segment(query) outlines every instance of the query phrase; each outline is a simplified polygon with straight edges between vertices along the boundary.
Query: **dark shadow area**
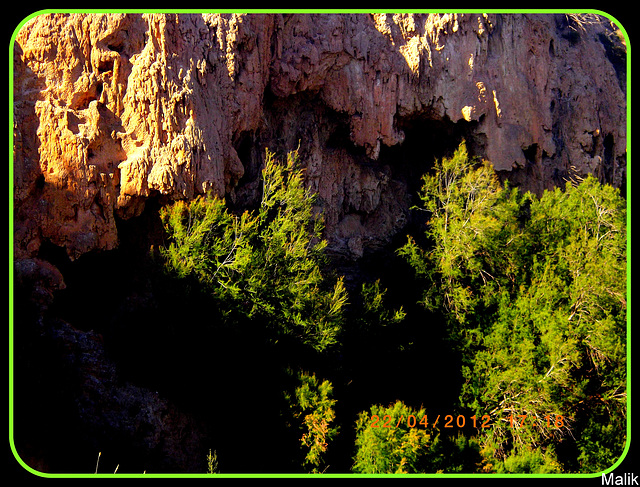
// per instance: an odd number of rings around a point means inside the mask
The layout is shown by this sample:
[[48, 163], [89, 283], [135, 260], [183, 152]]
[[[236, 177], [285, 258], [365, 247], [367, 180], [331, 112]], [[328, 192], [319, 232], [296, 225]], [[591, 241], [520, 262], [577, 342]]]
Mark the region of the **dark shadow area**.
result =
[[[427, 311], [417, 303], [422, 297], [411, 268], [398, 257], [386, 252], [381, 252], [365, 259], [362, 265], [364, 274], [380, 280], [382, 289], [387, 289], [386, 299], [391, 310], [402, 308], [407, 313], [404, 321], [381, 328], [347, 330], [343, 339], [340, 372], [334, 383], [338, 401], [337, 414], [342, 422], [341, 433], [329, 453], [336, 458], [333, 464], [343, 465], [338, 471], [349, 470], [355, 453], [355, 422], [360, 412], [369, 410], [370, 406], [377, 404], [387, 406], [398, 400], [415, 409], [425, 407], [429, 413], [444, 414], [452, 412], [458, 396], [460, 385], [459, 358], [454, 350], [447, 344], [445, 323], [441, 316]], [[356, 308], [354, 315], [361, 311]]]
[[[259, 321], [240, 321], [231, 325], [223, 319], [223, 310], [194, 282], [169, 276], [160, 269], [157, 249], [166, 243], [158, 211], [166, 202], [155, 196], [148, 198], [141, 216], [117, 220], [119, 243], [117, 250], [88, 253], [71, 262], [64, 249], [45, 241], [38, 257], [58, 267], [66, 284], [45, 311], [46, 317], [18, 292], [18, 308], [25, 311], [17, 321], [17, 402], [16, 430], [33, 459], [44, 459], [43, 471], [92, 472], [98, 450], [114, 462], [121, 463], [121, 471], [163, 471], [175, 467], [155, 452], [146, 451], [143, 438], [154, 431], [120, 431], [90, 424], [99, 410], [78, 412], [78, 399], [84, 390], [73, 364], [64, 362], [70, 351], [53, 348], [66, 345], [50, 338], [65, 322], [82, 332], [94, 332], [104, 344], [105, 357], [114, 364], [120, 386], [131, 384], [155, 393], [202, 424], [202, 473], [206, 472], [206, 454], [209, 448], [217, 452], [221, 472], [304, 472], [301, 466], [300, 431], [287, 426], [287, 406], [283, 392], [295, 390], [296, 383], [286, 370], [306, 370], [332, 382], [340, 433], [327, 452], [328, 473], [350, 472], [355, 452], [355, 423], [358, 413], [375, 404], [387, 405], [399, 399], [414, 408], [424, 407], [436, 414], [453, 414], [460, 386], [459, 358], [447, 342], [447, 330], [441, 315], [426, 311], [420, 304], [422, 289], [411, 268], [395, 253], [411, 233], [423, 246], [426, 213], [413, 209], [403, 229], [386, 246], [349, 263], [332, 261], [329, 272], [351, 271], [350, 304], [340, 346], [328, 353], [318, 355], [287, 336], [275, 338]], [[256, 206], [260, 193], [259, 177], [268, 140], [270, 150], [283, 152], [315, 140], [328, 150], [345, 149], [358, 163], [391, 168], [391, 178], [405, 189], [409, 204], [417, 205], [422, 175], [431, 169], [435, 160], [450, 155], [469, 134], [473, 124], [420, 117], [398, 119], [397, 126], [406, 135], [403, 143], [393, 147], [382, 147], [377, 161], [368, 160], [364, 150], [350, 142], [348, 116], [331, 111], [307, 93], [281, 100], [265, 95], [267, 125], [259, 130], [239, 134], [233, 144], [246, 171], [228, 205], [236, 212]], [[362, 311], [357, 293], [362, 283], [378, 280], [387, 292], [387, 307], [408, 313], [403, 323], [366, 329], [351, 325]]]
[[421, 177], [432, 168], [436, 160], [440, 160], [444, 157], [451, 157], [462, 141], [466, 140], [469, 153], [473, 157], [477, 149], [473, 144], [472, 131], [477, 122], [467, 122], [463, 120], [455, 123], [447, 119], [438, 120], [423, 116], [421, 117], [404, 117], [397, 121], [398, 129], [403, 131], [405, 135], [404, 142], [392, 147], [382, 146], [379, 158], [380, 164], [389, 164], [393, 170], [393, 177], [402, 180], [407, 186], [408, 192], [415, 200], [422, 183]]
[[[429, 246], [424, 233], [428, 215], [424, 210], [413, 209], [405, 226], [383, 249], [367, 253], [355, 262], [334, 262], [335, 267], [350, 275], [351, 305], [342, 344], [337, 371], [332, 378], [338, 400], [337, 415], [341, 420], [341, 435], [337, 438], [329, 452], [330, 463], [338, 471], [350, 471], [355, 453], [355, 424], [359, 412], [368, 410], [371, 405], [378, 404], [387, 406], [399, 400], [416, 409], [424, 407], [429, 414], [454, 414], [461, 386], [460, 357], [449, 342], [444, 318], [441, 314], [428, 311], [420, 304], [424, 284], [416, 279], [414, 271], [397, 253], [397, 249], [407, 242], [407, 235], [411, 235], [424, 249]], [[397, 124], [405, 133], [404, 143], [393, 147], [382, 146], [379, 159], [368, 164], [389, 166], [392, 172], [391, 177], [405, 187], [412, 205], [420, 206], [418, 195], [422, 183], [421, 176], [431, 170], [435, 160], [451, 156], [462, 140], [469, 135], [471, 124], [416, 118], [403, 120]], [[391, 309], [404, 309], [407, 317], [401, 322], [382, 328], [355, 329], [351, 324], [362, 312], [357, 294], [362, 283], [380, 281], [381, 288], [386, 290], [386, 305]], [[456, 434], [461, 430], [457, 429], [450, 434]]]
[[72, 365], [65, 362], [63, 350], [44, 331], [46, 324], [34, 302], [30, 287], [17, 284], [14, 288], [14, 321], [13, 325], [14, 341], [13, 355], [14, 361], [13, 415], [14, 439], [16, 450], [21, 459], [34, 469], [45, 472], [54, 469], [61, 472], [73, 472], [80, 468], [86, 444], [78, 440], [82, 437], [82, 428], [78, 421], [74, 400], [76, 392], [74, 388], [75, 377]]

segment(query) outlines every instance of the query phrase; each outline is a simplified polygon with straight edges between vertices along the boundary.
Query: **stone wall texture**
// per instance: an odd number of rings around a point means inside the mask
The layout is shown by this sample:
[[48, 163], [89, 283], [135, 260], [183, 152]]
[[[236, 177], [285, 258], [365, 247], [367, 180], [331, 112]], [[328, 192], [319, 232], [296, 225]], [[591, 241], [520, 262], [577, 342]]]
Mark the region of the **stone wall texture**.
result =
[[473, 153], [492, 162], [496, 169], [526, 189], [538, 192], [576, 175], [591, 173], [620, 188], [626, 181], [626, 43], [617, 25], [605, 17], [543, 14], [273, 14], [45, 14], [29, 20], [16, 35], [13, 64], [15, 257], [34, 258], [44, 240], [65, 248], [72, 259], [94, 249], [114, 249], [118, 244], [117, 220], [139, 215], [151, 196], [166, 202], [212, 192], [240, 205], [256, 197], [258, 169], [266, 147], [289, 150], [299, 146], [307, 168], [308, 184], [318, 192], [333, 247], [357, 258], [364, 248], [385, 242], [407, 221], [406, 187], [385, 150], [411, 143], [415, 156], [434, 157], [429, 144], [448, 133], [441, 128], [461, 128]]

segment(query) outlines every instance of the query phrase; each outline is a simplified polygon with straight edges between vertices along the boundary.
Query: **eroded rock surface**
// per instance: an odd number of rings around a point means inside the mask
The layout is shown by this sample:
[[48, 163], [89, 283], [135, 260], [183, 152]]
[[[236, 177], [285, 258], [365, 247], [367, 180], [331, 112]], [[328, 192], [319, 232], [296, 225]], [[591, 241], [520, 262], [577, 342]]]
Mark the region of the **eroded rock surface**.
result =
[[454, 132], [465, 137], [474, 153], [492, 162], [495, 168], [523, 187], [539, 192], [574, 175], [594, 174], [616, 186], [624, 186], [626, 162], [625, 42], [617, 27], [604, 17], [573, 18], [565, 15], [375, 14], [262, 15], [76, 14], [46, 14], [29, 20], [17, 35], [14, 52], [14, 152], [16, 256], [34, 257], [45, 239], [63, 247], [73, 259], [93, 249], [111, 249], [118, 245], [116, 221], [140, 214], [148, 197], [162, 197], [165, 202], [211, 192], [242, 204], [255, 197], [257, 172], [265, 147], [289, 150], [298, 146], [308, 167], [309, 184], [318, 190], [328, 223], [327, 234], [334, 248], [357, 258], [369, 242], [386, 241], [406, 222], [407, 179], [386, 149], [418, 144], [406, 164], [427, 167], [435, 155], [432, 142]]

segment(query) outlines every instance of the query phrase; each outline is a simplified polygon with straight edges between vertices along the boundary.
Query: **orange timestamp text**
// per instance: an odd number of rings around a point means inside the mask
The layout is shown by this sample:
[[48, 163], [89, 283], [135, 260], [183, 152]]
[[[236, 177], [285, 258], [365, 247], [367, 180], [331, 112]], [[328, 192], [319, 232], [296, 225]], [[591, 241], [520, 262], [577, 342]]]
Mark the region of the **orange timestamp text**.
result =
[[[564, 427], [564, 417], [559, 414], [554, 415], [548, 415], [544, 416], [544, 420], [546, 420], [547, 427], [550, 428], [554, 427], [556, 428], [560, 428]], [[516, 428], [522, 426], [526, 422], [530, 415], [524, 414], [516, 414], [518, 415], [509, 414], [508, 419], [510, 426]]]
[[[439, 425], [445, 428], [463, 428], [466, 426], [470, 426], [474, 428], [489, 428], [493, 426], [492, 418], [489, 414], [466, 416], [462, 414], [433, 415], [434, 420], [430, 422], [428, 415], [426, 414], [419, 418], [415, 415], [409, 415], [405, 418], [403, 415], [397, 420], [390, 415], [385, 415], [381, 417], [378, 415], [372, 415], [369, 426], [373, 428], [387, 428], [391, 429], [398, 428], [405, 425], [410, 428], [416, 427], [435, 428]], [[509, 424], [512, 428], [518, 428], [524, 425], [529, 417], [527, 414], [510, 414], [507, 419]], [[548, 415], [544, 417], [548, 428], [563, 428], [565, 423], [563, 415]]]
[[426, 427], [436, 428], [440, 423], [445, 428], [462, 428], [466, 426], [472, 426], [476, 428], [488, 428], [492, 426], [490, 415], [486, 414], [479, 417], [475, 415], [467, 417], [461, 414], [455, 416], [451, 414], [445, 415], [435, 415], [431, 416], [436, 418], [431, 422], [426, 414], [419, 418], [415, 415], [408, 415], [406, 419], [402, 415], [399, 419], [395, 419], [390, 415], [385, 415], [381, 417], [377, 415], [372, 415], [370, 423], [370, 427], [375, 428], [398, 428], [405, 425], [410, 428], [417, 427]]

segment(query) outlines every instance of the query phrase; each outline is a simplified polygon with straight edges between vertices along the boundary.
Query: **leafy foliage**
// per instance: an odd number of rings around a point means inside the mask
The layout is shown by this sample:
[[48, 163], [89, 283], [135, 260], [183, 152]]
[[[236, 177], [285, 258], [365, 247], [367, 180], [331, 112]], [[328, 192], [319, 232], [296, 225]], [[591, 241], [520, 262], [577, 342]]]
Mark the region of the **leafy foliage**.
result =
[[[490, 165], [471, 162], [463, 144], [450, 159], [444, 159], [436, 165], [434, 174], [425, 176], [421, 198], [431, 217], [426, 232], [433, 246], [424, 250], [412, 238], [399, 251], [425, 281], [424, 304], [432, 309], [444, 308], [453, 341], [462, 351], [464, 382], [460, 397], [461, 404], [479, 415], [489, 413], [496, 418], [496, 426], [486, 433], [485, 447], [491, 449], [505, 471], [555, 470], [554, 445], [574, 439], [581, 452], [579, 464], [566, 466], [585, 472], [606, 468], [621, 453], [625, 438], [626, 394], [626, 216], [624, 202], [615, 189], [601, 185], [590, 175], [579, 185], [545, 192], [541, 198], [500, 185]], [[604, 446], [594, 442], [593, 428], [601, 432], [606, 455], [593, 454]], [[527, 417], [513, 425], [511, 418], [521, 415]]]
[[492, 470], [483, 469], [484, 458], [481, 453], [481, 446], [476, 436], [467, 436], [461, 433], [444, 435], [440, 429], [432, 444], [428, 453], [428, 468], [424, 473], [473, 473], [481, 471], [487, 472]]
[[293, 395], [285, 393], [285, 397], [291, 408], [294, 420], [298, 422], [298, 426], [303, 432], [300, 442], [302, 447], [306, 447], [307, 451], [302, 465], [307, 468], [311, 467], [311, 473], [319, 473], [324, 471], [321, 467], [324, 462], [324, 456], [330, 443], [338, 433], [339, 427], [332, 425], [335, 419], [335, 405], [337, 401], [332, 398], [334, 388], [329, 380], [319, 381], [314, 374], [299, 372], [298, 377], [299, 384]]
[[[408, 426], [407, 417], [412, 416], [419, 421], [425, 414], [424, 408], [417, 411], [407, 406], [399, 400], [387, 407], [373, 404], [368, 412], [361, 412], [356, 423], [356, 446], [357, 450], [353, 467], [354, 473], [418, 473], [425, 470], [422, 464], [427, 457], [427, 453], [431, 438], [424, 428]], [[372, 426], [375, 415], [379, 420], [376, 426]], [[383, 422], [387, 422], [391, 427], [385, 427]]]
[[354, 459], [353, 471], [357, 473], [471, 473], [479, 471], [491, 471], [483, 468], [484, 459], [481, 452], [481, 445], [475, 436], [468, 437], [462, 434], [444, 434], [441, 427], [428, 422], [429, 418], [424, 407], [416, 411], [399, 400], [386, 407], [379, 405], [372, 406], [369, 412], [360, 412], [356, 425], [356, 455]]
[[[410, 264], [423, 290], [421, 304], [445, 320], [449, 344], [459, 355], [462, 381], [455, 410], [479, 417], [490, 415], [492, 427], [453, 435], [409, 425], [406, 419], [425, 415], [398, 400], [388, 406], [374, 405], [359, 414], [355, 426], [355, 453], [352, 470], [358, 473], [477, 472], [521, 473], [596, 472], [610, 467], [622, 453], [626, 439], [626, 295], [626, 205], [617, 191], [592, 177], [536, 196], [500, 182], [490, 164], [470, 159], [464, 143], [452, 156], [436, 162], [433, 172], [423, 177], [420, 209], [428, 213], [424, 244], [411, 237], [397, 252]], [[314, 211], [314, 195], [305, 189], [296, 151], [280, 164], [268, 150], [263, 175], [262, 201], [257, 209], [234, 215], [219, 198], [209, 196], [165, 208], [161, 214], [170, 242], [162, 251], [164, 265], [170, 274], [205, 291], [215, 304], [211, 319], [236, 328], [261, 329], [274, 343], [285, 338], [322, 353], [345, 339], [349, 346], [365, 348], [372, 359], [391, 347], [405, 353], [397, 344], [399, 334], [412, 345], [417, 338], [410, 325], [423, 323], [407, 313], [396, 297], [393, 310], [380, 281], [361, 284], [350, 308], [342, 278], [328, 278], [322, 217]], [[339, 431], [331, 382], [301, 371], [285, 394], [288, 432], [293, 430], [301, 455], [299, 463], [306, 471], [321, 472], [327, 470], [327, 450]], [[355, 363], [349, 356], [334, 369], [342, 374]], [[372, 426], [375, 416], [393, 427]]]
[[314, 195], [304, 188], [302, 170], [299, 165], [297, 152], [290, 152], [284, 164], [278, 163], [271, 152], [267, 151], [263, 179], [263, 192], [261, 204], [257, 211], [234, 215], [226, 207], [224, 201], [216, 197], [201, 197], [188, 203], [178, 202], [162, 211], [161, 216], [171, 243], [161, 250], [167, 269], [178, 276], [194, 279], [218, 301], [223, 318], [228, 323], [237, 323], [247, 319], [262, 323], [277, 334], [291, 335], [320, 352], [335, 344], [342, 325], [342, 311], [347, 299], [347, 294], [341, 277], [331, 286], [322, 271], [326, 241], [322, 239], [323, 222], [321, 216], [313, 212]]
[[365, 282], [361, 285], [359, 297], [361, 306], [358, 310], [358, 314], [354, 317], [355, 325], [369, 333], [374, 333], [381, 328], [401, 322], [407, 316], [402, 307], [395, 310], [391, 310], [386, 302], [387, 289], [381, 288], [380, 279], [374, 282], [370, 283]]
[[524, 448], [517, 453], [512, 453], [502, 461], [499, 461], [495, 466], [496, 473], [530, 474], [530, 473], [543, 474], [562, 473], [561, 468], [552, 452], [546, 452], [543, 454], [540, 449], [534, 448], [532, 449]]

